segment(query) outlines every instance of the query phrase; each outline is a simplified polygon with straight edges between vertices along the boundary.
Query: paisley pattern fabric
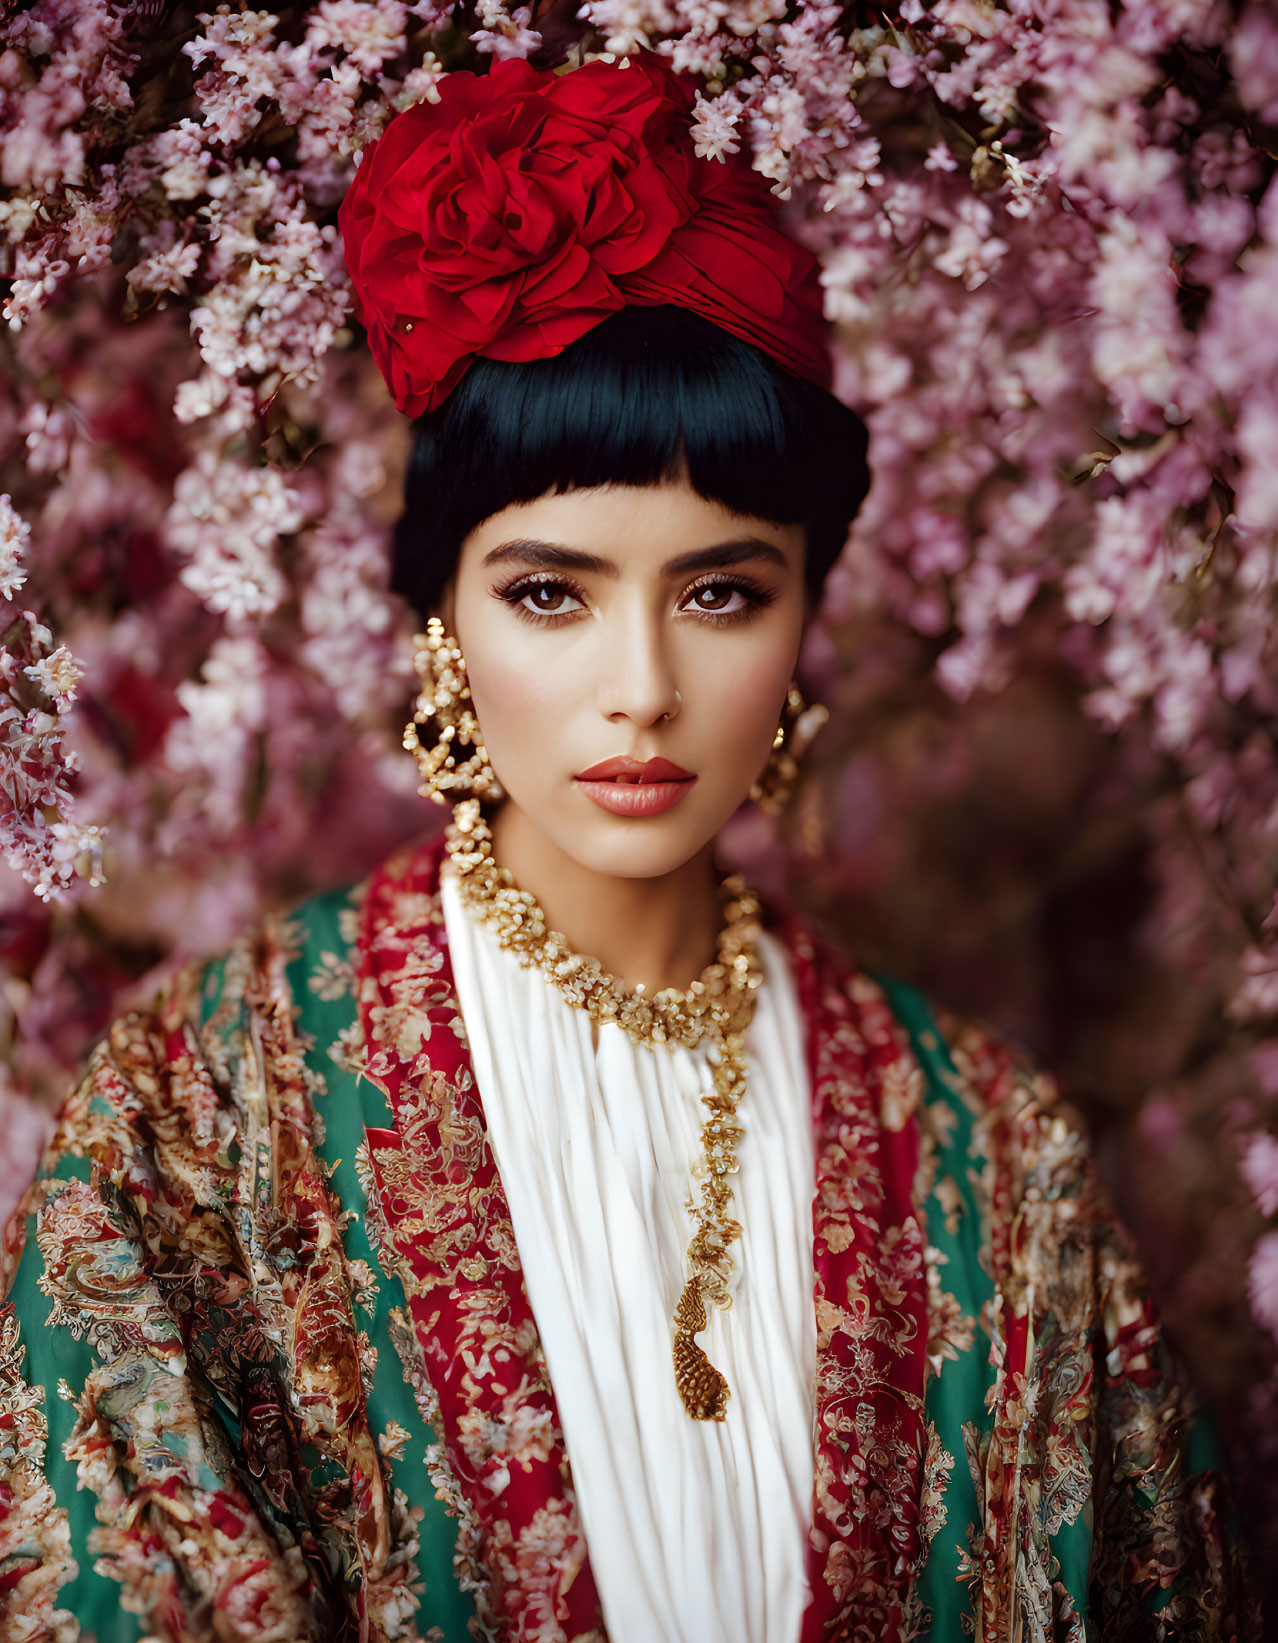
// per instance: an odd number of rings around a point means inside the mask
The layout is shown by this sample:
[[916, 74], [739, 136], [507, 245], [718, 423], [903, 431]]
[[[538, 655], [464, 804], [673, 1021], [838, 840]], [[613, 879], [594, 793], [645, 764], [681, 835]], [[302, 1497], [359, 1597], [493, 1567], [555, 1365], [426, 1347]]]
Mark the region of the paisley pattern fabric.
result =
[[[473, 1075], [439, 908], [439, 848], [393, 857], [368, 885], [319, 899], [112, 1029], [64, 1106], [40, 1176], [5, 1233], [0, 1340], [0, 1643], [395, 1640], [605, 1643], [606, 1635], [562, 1432]], [[816, 1463], [803, 1642], [1245, 1640], [1261, 1634], [1247, 1597], [1212, 1426], [1183, 1389], [1133, 1260], [1098, 1191], [1077, 1120], [1052, 1087], [981, 1028], [935, 1016], [914, 990], [834, 960], [794, 921], [781, 925], [806, 1025], [814, 1168]]]

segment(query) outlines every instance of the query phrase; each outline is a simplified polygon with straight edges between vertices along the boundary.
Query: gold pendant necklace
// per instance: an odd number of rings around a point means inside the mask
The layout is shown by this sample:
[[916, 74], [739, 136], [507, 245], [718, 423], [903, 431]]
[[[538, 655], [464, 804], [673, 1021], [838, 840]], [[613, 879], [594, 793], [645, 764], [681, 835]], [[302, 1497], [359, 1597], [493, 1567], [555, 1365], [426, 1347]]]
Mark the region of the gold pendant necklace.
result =
[[549, 929], [539, 904], [493, 859], [491, 834], [476, 798], [456, 804], [446, 843], [464, 903], [526, 967], [537, 967], [571, 1005], [585, 1009], [595, 1023], [617, 1023], [636, 1044], [680, 1043], [691, 1048], [708, 1041], [714, 1086], [703, 1098], [702, 1158], [693, 1173], [700, 1182], [700, 1201], [689, 1205], [695, 1227], [687, 1253], [688, 1275], [674, 1315], [673, 1364], [678, 1391], [688, 1413], [695, 1419], [724, 1420], [730, 1388], [694, 1339], [708, 1322], [707, 1304], [730, 1306], [731, 1246], [742, 1230], [729, 1214], [733, 1177], [740, 1170], [734, 1149], [742, 1134], [735, 1115], [745, 1089], [745, 1038], [762, 975], [757, 954], [758, 902], [738, 875], [721, 885], [724, 918], [715, 961], [685, 992], [668, 988], [651, 995], [627, 989], [594, 960], [574, 953], [563, 936]]

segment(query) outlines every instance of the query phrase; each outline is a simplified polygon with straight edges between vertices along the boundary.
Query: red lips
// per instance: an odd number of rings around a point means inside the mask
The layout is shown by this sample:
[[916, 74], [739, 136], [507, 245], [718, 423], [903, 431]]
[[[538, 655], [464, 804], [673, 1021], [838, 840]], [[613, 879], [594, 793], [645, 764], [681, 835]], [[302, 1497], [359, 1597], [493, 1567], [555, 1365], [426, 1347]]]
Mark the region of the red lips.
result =
[[631, 783], [645, 783], [696, 780], [693, 775], [670, 761], [657, 756], [643, 763], [628, 757], [615, 757], [600, 762], [579, 773], [577, 780], [589, 782], [608, 781]]
[[657, 757], [641, 762], [629, 757], [616, 757], [596, 763], [576, 778], [581, 791], [597, 805], [613, 814], [634, 819], [656, 816], [670, 809], [684, 798], [696, 782], [697, 777], [668, 760]]

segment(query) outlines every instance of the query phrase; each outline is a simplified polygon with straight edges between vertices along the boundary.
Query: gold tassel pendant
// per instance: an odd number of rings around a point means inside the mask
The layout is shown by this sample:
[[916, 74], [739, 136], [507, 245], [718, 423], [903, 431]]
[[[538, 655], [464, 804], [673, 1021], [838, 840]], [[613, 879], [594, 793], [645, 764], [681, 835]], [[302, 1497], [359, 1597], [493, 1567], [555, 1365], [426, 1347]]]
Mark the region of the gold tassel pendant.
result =
[[706, 1327], [708, 1321], [700, 1280], [693, 1276], [686, 1283], [674, 1316], [676, 1331], [673, 1343], [673, 1358], [677, 1388], [685, 1408], [694, 1419], [723, 1421], [726, 1417], [726, 1406], [730, 1391], [726, 1378], [712, 1365], [693, 1337]]

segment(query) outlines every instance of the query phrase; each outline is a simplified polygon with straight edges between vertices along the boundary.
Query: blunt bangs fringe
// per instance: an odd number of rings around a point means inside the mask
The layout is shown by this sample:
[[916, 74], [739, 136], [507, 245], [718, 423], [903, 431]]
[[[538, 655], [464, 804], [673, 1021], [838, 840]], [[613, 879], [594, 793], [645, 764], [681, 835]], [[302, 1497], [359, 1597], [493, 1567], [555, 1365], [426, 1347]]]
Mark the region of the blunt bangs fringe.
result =
[[743, 516], [806, 527], [808, 588], [816, 599], [869, 486], [866, 428], [858, 416], [823, 390], [786, 372], [761, 351], [687, 310], [667, 306], [623, 308], [553, 358], [526, 363], [477, 360], [444, 404], [417, 421], [394, 553], [393, 586], [421, 616], [435, 610], [454, 572], [464, 538], [484, 520], [512, 505], [553, 493], [610, 485], [649, 487], [686, 475], [697, 493]]

